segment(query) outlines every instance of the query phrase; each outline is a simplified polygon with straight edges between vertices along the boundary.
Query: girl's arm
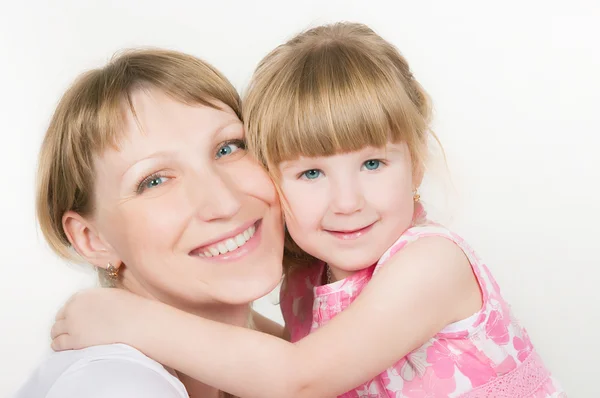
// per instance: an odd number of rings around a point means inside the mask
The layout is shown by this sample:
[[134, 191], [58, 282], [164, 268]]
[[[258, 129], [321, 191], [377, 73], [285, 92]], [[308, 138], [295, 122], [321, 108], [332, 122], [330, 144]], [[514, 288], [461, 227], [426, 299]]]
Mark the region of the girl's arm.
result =
[[66, 319], [57, 322], [52, 334], [59, 335], [52, 344], [56, 349], [65, 349], [117, 341], [132, 345], [164, 365], [175, 368], [200, 381], [242, 397], [332, 397], [343, 393], [371, 379], [428, 340], [448, 324], [471, 315], [481, 307], [480, 291], [466, 256], [453, 242], [441, 237], [427, 237], [412, 243], [392, 257], [373, 278], [353, 304], [325, 326], [295, 344], [255, 331], [211, 321], [177, 310], [164, 304], [147, 300], [124, 292], [108, 295], [101, 291], [81, 294], [65, 307]]

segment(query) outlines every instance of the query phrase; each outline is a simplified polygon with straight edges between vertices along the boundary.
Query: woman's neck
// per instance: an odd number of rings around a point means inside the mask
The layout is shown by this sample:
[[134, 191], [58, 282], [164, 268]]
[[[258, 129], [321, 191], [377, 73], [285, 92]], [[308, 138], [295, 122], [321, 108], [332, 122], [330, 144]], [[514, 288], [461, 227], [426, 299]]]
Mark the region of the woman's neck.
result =
[[236, 305], [214, 304], [216, 305], [204, 305], [191, 308], [179, 308], [185, 311], [206, 319], [209, 319], [218, 322], [247, 328], [251, 313], [251, 308], [250, 304]]
[[121, 273], [122, 280], [119, 282], [120, 287], [130, 292], [152, 300], [159, 301], [181, 310], [198, 316], [218, 322], [239, 326], [246, 327], [251, 313], [250, 304], [231, 305], [220, 303], [190, 303], [171, 294], [165, 295], [157, 294], [146, 289], [144, 285], [136, 280], [127, 267]]
[[180, 372], [176, 372], [177, 376], [184, 386], [190, 398], [220, 398], [224, 395], [217, 389], [200, 382]]

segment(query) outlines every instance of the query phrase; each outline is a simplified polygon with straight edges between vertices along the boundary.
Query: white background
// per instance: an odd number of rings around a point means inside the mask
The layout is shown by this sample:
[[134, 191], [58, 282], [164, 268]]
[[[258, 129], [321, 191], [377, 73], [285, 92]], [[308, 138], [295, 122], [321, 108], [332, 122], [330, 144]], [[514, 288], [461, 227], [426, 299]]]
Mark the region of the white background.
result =
[[[33, 203], [34, 171], [40, 141], [58, 98], [75, 76], [85, 69], [102, 65], [118, 49], [135, 46], [160, 46], [185, 51], [204, 58], [220, 69], [242, 90], [257, 62], [270, 50], [305, 27], [335, 20], [363, 21], [398, 46], [411, 63], [415, 75], [435, 99], [435, 128], [448, 154], [448, 171], [436, 166], [421, 195], [432, 211], [468, 239], [489, 265], [544, 359], [573, 397], [599, 397], [600, 319], [599, 237], [600, 129], [600, 4], [596, 1], [516, 1], [489, 2], [396, 0], [390, 1], [201, 1], [195, 0], [3, 2], [0, 11], [0, 198], [3, 214], [0, 220], [0, 397], [12, 394], [48, 349], [51, 320], [58, 307], [74, 290], [91, 284], [91, 275], [57, 260], [45, 245], [36, 228]], [[256, 307], [278, 319], [278, 309], [265, 298]]]

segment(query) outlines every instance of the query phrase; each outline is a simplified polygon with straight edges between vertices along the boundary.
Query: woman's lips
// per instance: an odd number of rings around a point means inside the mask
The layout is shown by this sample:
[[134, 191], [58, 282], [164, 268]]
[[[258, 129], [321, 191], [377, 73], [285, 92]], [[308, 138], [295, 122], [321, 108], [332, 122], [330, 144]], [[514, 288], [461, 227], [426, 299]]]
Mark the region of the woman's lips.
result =
[[[261, 239], [262, 225], [261, 219], [249, 227], [250, 231], [246, 230], [247, 233], [243, 244], [239, 245], [240, 241], [235, 242], [237, 247], [231, 246], [235, 243], [228, 242], [236, 237], [226, 239], [220, 242], [215, 242], [215, 244], [196, 249], [189, 253], [190, 255], [199, 257], [206, 261], [229, 261], [237, 259], [253, 251], [259, 244]], [[241, 239], [237, 234], [236, 236]], [[244, 232], [241, 233], [243, 236]]]

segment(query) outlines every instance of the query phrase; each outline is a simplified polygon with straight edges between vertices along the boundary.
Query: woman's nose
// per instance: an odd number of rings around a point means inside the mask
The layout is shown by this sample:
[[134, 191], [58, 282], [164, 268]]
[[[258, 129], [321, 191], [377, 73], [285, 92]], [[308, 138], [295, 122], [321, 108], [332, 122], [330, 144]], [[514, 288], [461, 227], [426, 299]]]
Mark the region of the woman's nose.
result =
[[235, 181], [231, 181], [230, 177], [213, 170], [207, 170], [195, 183], [188, 181], [189, 186], [188, 189], [190, 200], [197, 209], [197, 213], [200, 218], [205, 221], [210, 221], [220, 219], [227, 219], [232, 217], [238, 213], [241, 207], [241, 202], [239, 196], [239, 192], [236, 188]]

